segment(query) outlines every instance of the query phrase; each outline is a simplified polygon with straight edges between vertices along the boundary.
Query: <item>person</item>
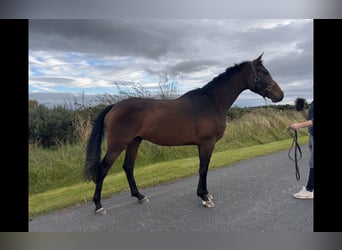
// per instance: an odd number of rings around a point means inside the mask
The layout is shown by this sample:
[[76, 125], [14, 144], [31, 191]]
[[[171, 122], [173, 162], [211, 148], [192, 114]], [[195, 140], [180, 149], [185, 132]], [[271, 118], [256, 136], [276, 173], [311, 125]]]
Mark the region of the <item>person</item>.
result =
[[299, 199], [313, 199], [314, 197], [314, 177], [313, 179], [314, 171], [314, 124], [313, 126], [314, 120], [314, 101], [312, 101], [309, 106], [309, 110], [308, 112], [304, 111], [304, 101], [303, 104], [303, 108], [300, 110], [296, 109], [301, 112], [301, 113], [306, 120], [307, 121], [294, 123], [289, 126], [289, 128], [293, 130], [297, 130], [303, 128], [308, 128], [309, 138], [309, 152], [310, 150], [309, 167], [310, 167], [309, 174], [306, 186], [303, 186], [302, 189], [298, 192], [293, 194], [293, 197]]

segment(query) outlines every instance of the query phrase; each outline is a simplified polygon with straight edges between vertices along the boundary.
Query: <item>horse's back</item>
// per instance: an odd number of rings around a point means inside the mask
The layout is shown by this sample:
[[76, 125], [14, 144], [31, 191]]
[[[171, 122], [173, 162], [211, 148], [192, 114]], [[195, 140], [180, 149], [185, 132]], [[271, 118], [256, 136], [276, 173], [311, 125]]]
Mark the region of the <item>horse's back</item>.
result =
[[143, 98], [130, 98], [122, 101], [114, 105], [112, 109], [106, 116], [106, 126], [107, 134], [114, 138], [122, 138], [126, 144], [138, 136], [157, 144], [162, 145], [172, 146], [194, 144], [198, 144], [203, 138], [214, 137], [222, 133], [222, 126], [218, 127], [218, 122], [213, 112], [209, 111], [207, 103], [201, 104], [200, 99], [196, 99], [185, 97], [172, 100], [162, 100]]

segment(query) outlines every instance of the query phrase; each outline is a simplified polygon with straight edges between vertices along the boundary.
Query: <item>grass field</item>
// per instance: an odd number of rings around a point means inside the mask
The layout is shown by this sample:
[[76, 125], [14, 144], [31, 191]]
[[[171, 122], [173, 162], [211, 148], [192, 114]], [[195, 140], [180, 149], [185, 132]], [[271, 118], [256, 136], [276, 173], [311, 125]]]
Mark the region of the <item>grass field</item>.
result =
[[[85, 155], [85, 149], [86, 139], [75, 145], [62, 145], [55, 149], [43, 149], [36, 145], [29, 145], [29, 217], [69, 206], [91, 201], [95, 185], [91, 182], [85, 182], [82, 175]], [[224, 136], [217, 144], [210, 165], [210, 169], [223, 166], [229, 166], [240, 161], [286, 149], [290, 147], [292, 139], [287, 129], [288, 125], [296, 121], [304, 120], [297, 112], [263, 108], [254, 110], [245, 114], [241, 118], [229, 121]], [[147, 187], [197, 174], [198, 170], [198, 155], [196, 146], [168, 147], [161, 147], [144, 141], [140, 147], [135, 170], [137, 184], [140, 188]], [[103, 191], [103, 198], [128, 189], [127, 181], [121, 166], [123, 162], [123, 156], [121, 155], [110, 171], [104, 182]], [[307, 129], [299, 132], [301, 145], [308, 142]], [[105, 142], [102, 150], [105, 151]]]

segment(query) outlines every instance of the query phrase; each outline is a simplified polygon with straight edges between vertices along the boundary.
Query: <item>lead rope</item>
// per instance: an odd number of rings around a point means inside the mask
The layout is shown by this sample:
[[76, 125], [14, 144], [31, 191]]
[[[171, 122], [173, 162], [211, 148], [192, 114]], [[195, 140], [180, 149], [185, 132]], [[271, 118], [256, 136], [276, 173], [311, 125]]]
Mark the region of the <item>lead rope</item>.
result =
[[[300, 178], [300, 174], [298, 165], [298, 161], [302, 159], [302, 152], [300, 146], [298, 142], [298, 137], [297, 132], [295, 129], [293, 134], [291, 130], [291, 129], [288, 128], [288, 129], [290, 133], [293, 138], [293, 139], [292, 143], [288, 152], [288, 155], [289, 159], [295, 162], [296, 178], [299, 182]], [[294, 157], [295, 158], [291, 157], [291, 153], [293, 149], [294, 151]], [[299, 154], [299, 159], [298, 156], [298, 152]]]

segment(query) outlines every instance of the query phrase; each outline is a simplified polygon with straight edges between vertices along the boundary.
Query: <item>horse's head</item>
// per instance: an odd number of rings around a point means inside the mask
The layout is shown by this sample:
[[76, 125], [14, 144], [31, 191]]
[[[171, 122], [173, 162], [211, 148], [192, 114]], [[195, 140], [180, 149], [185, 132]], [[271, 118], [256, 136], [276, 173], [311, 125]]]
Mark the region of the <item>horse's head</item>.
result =
[[284, 95], [282, 90], [278, 85], [276, 81], [274, 81], [271, 75], [267, 69], [264, 66], [261, 59], [263, 54], [262, 54], [257, 58], [249, 63], [250, 70], [250, 74], [248, 78], [248, 88], [252, 91], [260, 95], [265, 98], [266, 97], [272, 100], [272, 102], [279, 102], [283, 99]]

